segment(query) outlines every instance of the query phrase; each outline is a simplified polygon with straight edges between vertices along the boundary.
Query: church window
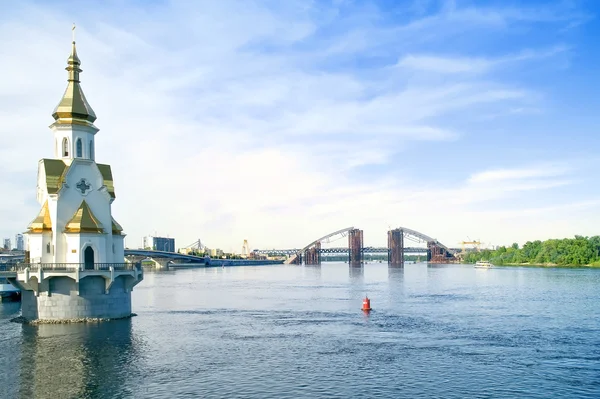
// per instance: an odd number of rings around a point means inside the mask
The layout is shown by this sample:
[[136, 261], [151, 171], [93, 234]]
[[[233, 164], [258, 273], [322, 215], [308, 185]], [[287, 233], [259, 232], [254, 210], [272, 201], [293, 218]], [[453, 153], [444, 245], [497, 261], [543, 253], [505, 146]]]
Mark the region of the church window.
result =
[[89, 156], [91, 160], [94, 160], [94, 145], [93, 140], [90, 140], [89, 147]]
[[49, 243], [47, 243], [46, 249], [48, 254], [52, 253], [51, 252], [51, 244]]
[[82, 142], [80, 138], [78, 138], [76, 142], [76, 157], [80, 158], [83, 157], [82, 152]]
[[65, 137], [63, 140], [62, 145], [63, 157], [68, 157], [69, 155], [69, 143], [67, 138]]

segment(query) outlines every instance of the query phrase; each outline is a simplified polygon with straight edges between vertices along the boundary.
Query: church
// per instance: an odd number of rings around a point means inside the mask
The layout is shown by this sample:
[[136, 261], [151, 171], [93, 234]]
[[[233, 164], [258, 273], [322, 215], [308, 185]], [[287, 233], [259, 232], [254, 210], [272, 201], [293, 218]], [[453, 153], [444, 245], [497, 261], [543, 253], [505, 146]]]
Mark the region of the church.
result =
[[99, 129], [93, 124], [97, 117], [85, 96], [80, 84], [80, 61], [73, 41], [71, 54], [68, 60], [68, 85], [63, 96], [52, 115], [55, 121], [50, 127], [54, 136], [54, 158], [40, 160], [38, 167], [37, 199], [41, 206], [40, 212], [28, 227], [29, 256], [32, 263], [47, 263], [84, 264], [84, 269], [94, 269], [94, 264], [113, 263], [122, 263], [124, 258], [124, 237], [121, 227], [111, 215], [111, 206], [115, 198], [111, 166], [95, 162], [95, 136]]
[[53, 136], [53, 157], [40, 160], [38, 165], [37, 186], [37, 199], [40, 205], [39, 213], [27, 227], [26, 263], [20, 266], [16, 278], [10, 279], [11, 283], [22, 290], [22, 317], [29, 321], [83, 321], [91, 319], [106, 319], [127, 317], [131, 316], [131, 289], [143, 279], [143, 272], [139, 264], [128, 263], [124, 257], [124, 230], [112, 216], [111, 207], [116, 198], [111, 166], [96, 162], [95, 139], [99, 129], [94, 125], [96, 115], [86, 98], [80, 84], [81, 64], [73, 38], [71, 53], [67, 62], [68, 81], [65, 93], [53, 113], [54, 122], [50, 126]]

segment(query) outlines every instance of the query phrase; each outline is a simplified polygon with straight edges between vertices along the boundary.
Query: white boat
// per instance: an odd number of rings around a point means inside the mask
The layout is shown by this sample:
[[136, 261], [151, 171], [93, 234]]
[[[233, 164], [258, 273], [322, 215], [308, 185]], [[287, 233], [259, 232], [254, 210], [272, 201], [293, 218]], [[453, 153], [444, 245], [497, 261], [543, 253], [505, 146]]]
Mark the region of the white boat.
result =
[[477, 268], [483, 268], [488, 269], [493, 267], [493, 265], [488, 261], [482, 261], [484, 260], [476, 262], [476, 263], [474, 267]]

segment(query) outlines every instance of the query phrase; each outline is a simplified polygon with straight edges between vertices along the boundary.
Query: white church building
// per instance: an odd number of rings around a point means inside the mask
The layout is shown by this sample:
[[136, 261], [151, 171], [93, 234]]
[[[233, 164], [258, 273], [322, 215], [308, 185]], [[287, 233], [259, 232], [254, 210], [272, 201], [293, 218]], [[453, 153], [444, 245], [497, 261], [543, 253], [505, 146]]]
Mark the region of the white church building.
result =
[[40, 212], [29, 225], [26, 232], [27, 242], [25, 263], [16, 268], [17, 275], [9, 280], [22, 290], [22, 316], [28, 320], [57, 320], [61, 319], [73, 321], [98, 318], [118, 318], [131, 316], [131, 289], [143, 279], [143, 273], [139, 265], [126, 262], [124, 256], [124, 230], [112, 216], [111, 207], [116, 197], [110, 165], [96, 163], [95, 144], [96, 133], [100, 130], [94, 125], [96, 117], [80, 86], [80, 64], [74, 40], [67, 64], [68, 84], [65, 93], [53, 113], [54, 122], [50, 127], [53, 133], [53, 157], [40, 160], [38, 166], [37, 199], [40, 205]]

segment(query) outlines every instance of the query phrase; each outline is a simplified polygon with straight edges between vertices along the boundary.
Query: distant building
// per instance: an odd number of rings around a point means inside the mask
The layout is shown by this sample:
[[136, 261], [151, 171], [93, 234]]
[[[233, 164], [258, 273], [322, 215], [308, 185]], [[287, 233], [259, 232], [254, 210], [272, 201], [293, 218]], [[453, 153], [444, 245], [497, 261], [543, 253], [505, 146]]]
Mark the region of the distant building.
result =
[[209, 249], [208, 251], [210, 256], [213, 257], [218, 257], [223, 256], [224, 253], [223, 250], [217, 248], [215, 249]]
[[203, 252], [195, 248], [179, 248], [178, 251], [178, 253], [186, 255], [195, 254], [193, 253]]
[[153, 244], [152, 248], [155, 250], [159, 251], [172, 252], [176, 252], [175, 247], [175, 242], [174, 238], [157, 237], [153, 237]]
[[19, 251], [23, 251], [24, 249], [24, 236], [21, 234], [16, 234], [15, 239], [15, 248]]
[[175, 246], [175, 242], [174, 238], [158, 237], [151, 236], [143, 237], [143, 245], [144, 249], [148, 249], [160, 251], [171, 252], [175, 253], [176, 251]]
[[11, 239], [9, 238], [5, 238], [4, 240], [3, 249], [7, 250], [11, 250], [12, 249], [11, 244]]

